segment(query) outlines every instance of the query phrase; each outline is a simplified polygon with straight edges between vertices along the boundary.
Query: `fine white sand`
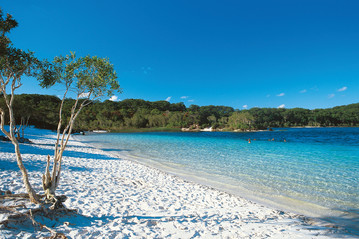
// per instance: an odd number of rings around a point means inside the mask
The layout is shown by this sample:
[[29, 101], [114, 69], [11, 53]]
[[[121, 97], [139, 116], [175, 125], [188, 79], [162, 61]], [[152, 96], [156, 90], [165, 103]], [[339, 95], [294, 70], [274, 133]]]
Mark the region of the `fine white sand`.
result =
[[[330, 227], [329, 223], [321, 222], [294, 214], [272, 209], [224, 192], [194, 183], [185, 181], [180, 178], [123, 158], [115, 156], [72, 139], [64, 155], [62, 177], [57, 193], [67, 195], [66, 207], [73, 209], [78, 209], [78, 214], [61, 218], [56, 221], [43, 220], [47, 225], [71, 238], [270, 238], [305, 238], [352, 237], [339, 229], [334, 229]], [[21, 149], [25, 164], [30, 174], [31, 183], [37, 191], [41, 192], [41, 177], [46, 165], [45, 161], [48, 154], [53, 155], [53, 145], [55, 141], [55, 133], [45, 130], [30, 129], [26, 136], [36, 144], [22, 144]], [[15, 193], [25, 193], [11, 142], [0, 142], [0, 190], [9, 190]], [[0, 238], [35, 238], [51, 235], [46, 230], [38, 231], [27, 225], [17, 225], [13, 230], [0, 225]], [[0, 221], [5, 219], [7, 215], [1, 214]]]

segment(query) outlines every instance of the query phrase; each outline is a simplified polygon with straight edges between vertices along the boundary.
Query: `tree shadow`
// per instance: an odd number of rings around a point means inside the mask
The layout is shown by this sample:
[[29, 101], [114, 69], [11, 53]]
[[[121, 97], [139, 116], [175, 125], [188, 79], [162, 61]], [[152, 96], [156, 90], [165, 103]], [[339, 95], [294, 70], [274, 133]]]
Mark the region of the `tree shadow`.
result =
[[[65, 211], [67, 210], [57, 211], [47, 210], [47, 212], [41, 210], [37, 212], [32, 214], [35, 221], [55, 230], [58, 227], [65, 225], [69, 227], [84, 227], [91, 226], [94, 222], [94, 218], [86, 216], [80, 214], [75, 211]], [[4, 229], [18, 233], [19, 229], [26, 232], [33, 233], [39, 231], [47, 231], [33, 224], [32, 220], [28, 217], [23, 215], [24, 216], [18, 216], [16, 220], [12, 220], [5, 224]], [[101, 220], [107, 220], [105, 218]]]
[[[44, 171], [47, 163], [46, 160], [37, 159], [39, 160], [23, 161], [24, 165], [28, 172], [40, 172]], [[6, 160], [0, 159], [0, 170], [3, 171], [19, 171], [20, 173], [17, 163], [15, 159], [13, 160]], [[74, 171], [83, 172], [91, 172], [94, 170], [93, 168], [76, 166], [69, 166], [65, 164], [65, 165], [62, 166], [64, 170]]]
[[87, 172], [91, 173], [90, 172], [94, 170], [92, 169], [87, 167], [71, 166], [65, 166], [67, 165], [63, 166], [64, 168], [64, 170], [74, 171], [83, 172]]
[[[348, 234], [352, 235], [359, 238], [359, 209], [355, 209], [353, 210], [347, 211], [341, 216], [326, 216], [315, 218], [323, 221], [331, 223], [326, 227], [324, 228], [328, 229], [328, 227], [334, 229], [340, 229], [332, 236], [335, 237], [343, 237], [348, 236]], [[339, 211], [341, 209], [334, 209]]]
[[[64, 156], [76, 158], [99, 159], [97, 160], [121, 160], [121, 158], [113, 157], [99, 153], [100, 154], [85, 152], [78, 151], [76, 150], [71, 150], [73, 149], [80, 148], [82, 147], [74, 146], [68, 146], [64, 152], [63, 155]], [[40, 156], [45, 156], [50, 155], [51, 157], [54, 153], [54, 148], [52, 149], [45, 149], [40, 147], [39, 148], [37, 144], [20, 144], [20, 150], [21, 154], [36, 154]], [[0, 151], [3, 152], [10, 153], [14, 153], [14, 148], [11, 142], [0, 142]]]
[[6, 153], [12, 153], [14, 152], [14, 148], [12, 143], [9, 141], [0, 141], [0, 151]]
[[0, 170], [3, 171], [9, 170], [13, 171], [14, 168], [18, 168], [16, 161], [14, 161], [4, 160], [0, 159]]

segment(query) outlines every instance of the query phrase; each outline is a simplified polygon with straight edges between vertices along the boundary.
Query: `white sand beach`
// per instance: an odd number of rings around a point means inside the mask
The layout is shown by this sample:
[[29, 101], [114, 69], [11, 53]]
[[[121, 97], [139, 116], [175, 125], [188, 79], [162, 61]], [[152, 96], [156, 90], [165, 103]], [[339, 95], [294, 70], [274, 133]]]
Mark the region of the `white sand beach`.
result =
[[[44, 222], [57, 231], [63, 233], [69, 238], [331, 238], [342, 237], [349, 238], [354, 237], [337, 228], [332, 228], [330, 223], [318, 221], [302, 216], [269, 208], [230, 194], [209, 187], [186, 181], [156, 169], [134, 162], [122, 157], [115, 156], [72, 139], [64, 155], [62, 178], [57, 194], [65, 194], [68, 198], [65, 203], [66, 207], [79, 210], [76, 216], [64, 217], [52, 222], [48, 220]], [[25, 163], [30, 175], [30, 181], [37, 191], [41, 191], [41, 176], [45, 169], [47, 154], [53, 155], [53, 145], [55, 141], [55, 133], [45, 130], [29, 129], [27, 136], [34, 144], [22, 144], [21, 149]], [[9, 190], [14, 193], [25, 193], [11, 142], [0, 142], [0, 190]], [[0, 238], [38, 238], [51, 235], [47, 230], [35, 230], [30, 225], [15, 225], [13, 229], [0, 225]], [[6, 219], [6, 214], [1, 214], [0, 221]]]

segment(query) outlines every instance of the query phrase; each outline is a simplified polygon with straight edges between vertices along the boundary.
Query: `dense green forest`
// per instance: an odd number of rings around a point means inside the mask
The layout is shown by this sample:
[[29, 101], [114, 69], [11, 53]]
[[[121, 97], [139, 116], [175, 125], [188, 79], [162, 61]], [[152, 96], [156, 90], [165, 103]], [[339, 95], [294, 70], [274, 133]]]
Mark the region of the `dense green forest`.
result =
[[[151, 102], [139, 99], [128, 99], [118, 102], [106, 101], [102, 102], [98, 101], [92, 103], [83, 109], [76, 122], [75, 131], [100, 129], [114, 131], [141, 129], [144, 130], [165, 130], [187, 128], [194, 130], [209, 127], [219, 130], [250, 130], [265, 129], [273, 127], [318, 126], [359, 126], [359, 103], [336, 107], [328, 109], [319, 109], [311, 110], [300, 108], [287, 109], [267, 108], [253, 108], [246, 110], [236, 110], [231, 107], [223, 106], [202, 106], [192, 105], [187, 107], [182, 103], [170, 103], [166, 101], [159, 101]], [[59, 98], [55, 96], [31, 94], [22, 94], [15, 97], [14, 107], [16, 122], [20, 123], [22, 119], [28, 120], [29, 125], [33, 125], [39, 128], [55, 129], [58, 121], [58, 110], [61, 102]], [[64, 107], [64, 118], [68, 118], [73, 104], [74, 99], [66, 99]], [[0, 107], [6, 108], [2, 98], [0, 101]]]

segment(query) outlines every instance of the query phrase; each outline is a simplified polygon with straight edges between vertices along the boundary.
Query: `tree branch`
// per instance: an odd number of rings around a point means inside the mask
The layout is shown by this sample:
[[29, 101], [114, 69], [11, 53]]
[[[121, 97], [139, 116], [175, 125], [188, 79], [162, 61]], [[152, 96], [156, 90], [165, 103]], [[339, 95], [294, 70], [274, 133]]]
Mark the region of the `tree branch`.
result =
[[5, 130], [4, 126], [5, 118], [4, 116], [5, 114], [3, 110], [3, 109], [0, 108], [0, 118], [1, 130], [10, 140], [10, 134], [9, 132]]

